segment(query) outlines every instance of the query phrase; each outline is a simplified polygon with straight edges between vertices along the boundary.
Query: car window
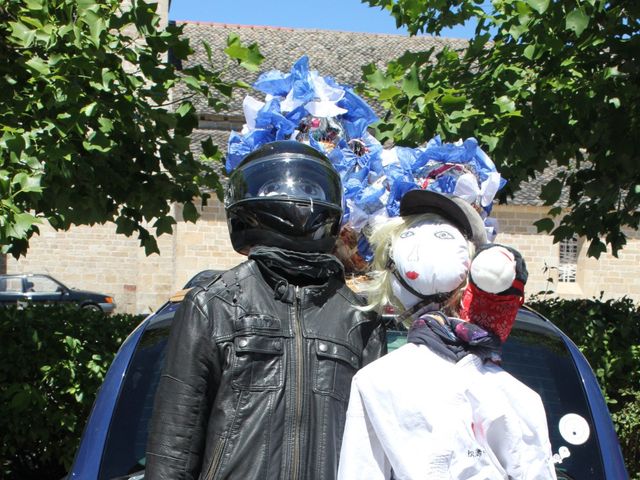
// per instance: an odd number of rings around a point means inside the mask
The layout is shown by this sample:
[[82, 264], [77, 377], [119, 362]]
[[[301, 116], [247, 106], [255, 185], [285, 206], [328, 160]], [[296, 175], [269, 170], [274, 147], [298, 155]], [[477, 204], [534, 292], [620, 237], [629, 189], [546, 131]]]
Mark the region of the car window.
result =
[[585, 480], [604, 478], [603, 466], [601, 462], [600, 447], [594, 431], [594, 424], [581, 379], [570, 353], [561, 339], [539, 326], [523, 322], [511, 335], [504, 347], [503, 358], [503, 368], [537, 392], [542, 398], [545, 408], [556, 469], [574, 479]]
[[155, 392], [158, 384], [171, 322], [177, 303], [167, 310], [144, 332], [134, 353], [125, 377], [109, 430], [98, 478], [100, 480], [114, 479], [135, 473], [144, 469], [146, 443]]
[[26, 291], [30, 292], [39, 293], [60, 293], [62, 290], [62, 286], [58, 283], [47, 277], [39, 276], [34, 276], [30, 277], [27, 277], [26, 282]]
[[0, 279], [0, 293], [22, 293], [23, 289], [22, 278], [18, 277], [11, 277], [5, 278]]
[[[540, 394], [546, 407], [551, 442], [559, 478], [586, 480], [603, 479], [604, 475], [598, 442], [594, 434], [593, 422], [581, 382], [570, 354], [561, 339], [541, 327], [524, 322], [518, 322], [505, 346], [503, 367]], [[122, 387], [109, 431], [101, 465], [99, 480], [111, 480], [138, 472], [144, 469], [146, 441], [153, 404], [154, 394], [158, 383], [171, 321], [177, 304], [175, 304], [145, 331], [133, 356]], [[395, 349], [403, 344], [406, 332], [394, 332], [389, 335], [389, 349]]]

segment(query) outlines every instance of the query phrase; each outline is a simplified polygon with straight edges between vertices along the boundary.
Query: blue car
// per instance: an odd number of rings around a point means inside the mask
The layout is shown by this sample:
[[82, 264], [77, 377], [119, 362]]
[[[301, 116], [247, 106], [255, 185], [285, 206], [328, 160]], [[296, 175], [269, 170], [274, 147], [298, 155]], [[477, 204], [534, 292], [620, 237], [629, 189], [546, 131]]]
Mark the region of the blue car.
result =
[[[578, 480], [621, 480], [628, 479], [617, 437], [607, 408], [593, 372], [584, 357], [570, 339], [548, 320], [533, 311], [522, 308], [519, 313], [513, 331], [504, 347], [503, 367], [540, 394], [546, 408], [550, 436], [558, 478]], [[145, 449], [154, 396], [159, 379], [169, 332], [174, 315], [184, 295], [184, 290], [175, 296], [161, 308], [142, 322], [123, 344], [107, 374], [103, 385], [96, 399], [68, 479], [97, 480], [139, 480], [144, 478]], [[391, 331], [388, 338], [390, 349], [404, 342], [404, 333]]]

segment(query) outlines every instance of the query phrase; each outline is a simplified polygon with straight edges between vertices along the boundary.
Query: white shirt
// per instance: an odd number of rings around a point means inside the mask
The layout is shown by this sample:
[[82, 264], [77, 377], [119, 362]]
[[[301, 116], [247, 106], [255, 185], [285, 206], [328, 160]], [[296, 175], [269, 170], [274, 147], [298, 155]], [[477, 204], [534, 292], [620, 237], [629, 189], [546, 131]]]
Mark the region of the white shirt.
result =
[[464, 480], [513, 479], [556, 479], [544, 410], [540, 396], [499, 367], [492, 364], [485, 365], [476, 355], [468, 355], [456, 363], [441, 358], [424, 345], [407, 344], [363, 368], [353, 378], [340, 459], [338, 478], [343, 480], [362, 479], [371, 480], [392, 478], [405, 480], [446, 479]]

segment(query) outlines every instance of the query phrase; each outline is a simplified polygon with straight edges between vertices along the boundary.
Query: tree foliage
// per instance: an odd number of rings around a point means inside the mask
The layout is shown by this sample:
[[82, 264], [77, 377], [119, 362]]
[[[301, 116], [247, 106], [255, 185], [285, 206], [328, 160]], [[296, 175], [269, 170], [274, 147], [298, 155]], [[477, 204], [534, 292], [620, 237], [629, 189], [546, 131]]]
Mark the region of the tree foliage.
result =
[[[502, 200], [515, 191], [520, 182], [542, 171], [551, 164], [556, 167], [556, 177], [542, 188], [541, 197], [550, 208], [549, 217], [537, 223], [538, 230], [551, 232], [556, 241], [578, 234], [590, 240], [589, 255], [598, 257], [609, 245], [614, 255], [626, 244], [625, 227], [638, 228], [640, 221], [640, 143], [635, 140], [640, 122], [640, 2], [633, 0], [403, 0], [362, 0], [370, 5], [387, 9], [411, 34], [426, 33], [437, 35], [444, 29], [469, 22], [476, 25], [474, 37], [459, 48], [405, 54], [382, 69], [370, 64], [364, 71], [364, 93], [380, 99], [387, 113], [377, 127], [379, 139], [391, 139], [402, 145], [414, 145], [440, 133], [448, 139], [474, 136], [489, 148], [501, 171], [510, 182], [503, 193]], [[564, 188], [568, 193], [570, 211], [563, 211], [556, 205]]]
[[97, 392], [118, 349], [126, 337], [141, 320], [141, 316], [118, 314], [107, 316], [103, 313], [62, 304], [58, 305], [36, 305], [21, 309], [9, 306], [0, 307], [0, 335], [3, 339], [3, 347], [0, 353], [0, 403], [2, 407], [0, 418], [0, 478], [25, 480], [38, 479], [60, 479], [70, 467]]
[[[181, 26], [161, 26], [155, 5], [139, 0], [0, 0], [0, 155], [0, 243], [3, 253], [10, 253], [17, 257], [26, 252], [29, 240], [44, 219], [57, 229], [67, 229], [71, 226], [115, 222], [119, 233], [130, 235], [136, 233], [147, 254], [158, 251], [155, 236], [171, 232], [175, 221], [170, 212], [170, 202], [184, 202], [184, 220], [195, 221], [197, 213], [192, 202], [195, 197], [207, 198], [207, 191], [221, 191], [215, 165], [221, 154], [210, 141], [203, 143], [204, 158], [197, 158], [190, 150], [190, 134], [197, 125], [197, 115], [191, 98], [201, 94], [215, 111], [225, 108], [224, 100], [240, 82], [223, 81], [222, 71], [200, 64], [180, 71], [174, 66], [192, 53], [188, 39], [181, 37]], [[263, 59], [256, 46], [244, 47], [236, 37], [229, 39], [228, 55], [250, 69]], [[186, 93], [183, 98], [172, 98], [170, 92], [180, 83]], [[167, 62], [168, 52], [177, 62]]]

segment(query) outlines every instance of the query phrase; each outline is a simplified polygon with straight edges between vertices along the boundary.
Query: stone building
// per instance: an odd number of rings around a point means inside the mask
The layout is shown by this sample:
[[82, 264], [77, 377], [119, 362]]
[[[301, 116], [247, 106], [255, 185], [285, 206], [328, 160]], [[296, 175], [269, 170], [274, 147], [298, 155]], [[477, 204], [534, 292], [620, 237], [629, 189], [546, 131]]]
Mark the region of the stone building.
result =
[[[116, 234], [114, 225], [75, 227], [65, 232], [57, 232], [46, 226], [42, 226], [40, 235], [33, 238], [26, 258], [5, 260], [7, 272], [47, 272], [71, 286], [102, 291], [115, 297], [120, 312], [143, 313], [155, 310], [193, 275], [204, 268], [226, 269], [244, 260], [230, 248], [223, 206], [214, 199], [201, 209], [202, 216], [196, 224], [184, 223], [179, 205], [172, 206], [177, 223], [173, 236], [164, 235], [157, 240], [162, 254], [146, 257], [135, 239]], [[604, 253], [599, 260], [586, 257], [586, 244], [581, 238], [555, 245], [551, 236], [538, 234], [533, 223], [544, 216], [547, 210], [538, 197], [540, 186], [554, 174], [551, 170], [544, 175], [525, 184], [508, 205], [495, 205], [492, 215], [499, 220], [500, 232], [496, 241], [517, 247], [527, 259], [530, 275], [527, 289], [529, 295], [544, 291], [564, 297], [620, 297], [626, 295], [640, 302], [640, 277], [637, 273], [640, 262], [640, 238], [637, 231], [628, 231], [628, 243], [617, 258]], [[311, 67], [324, 75], [331, 75], [340, 83], [354, 85], [361, 81], [361, 66], [374, 62], [380, 66], [404, 52], [463, 45], [463, 40], [428, 37], [418, 37], [265, 27], [193, 23], [185, 24], [185, 32], [196, 52], [191, 61], [206, 62], [202, 41], [209, 42], [214, 52], [223, 52], [228, 34], [237, 33], [243, 42], [257, 42], [265, 58], [261, 70], [278, 69], [286, 72], [301, 55], [308, 54]], [[240, 129], [243, 123], [241, 101], [246, 92], [241, 91], [231, 100], [229, 110], [222, 115], [199, 103], [200, 126], [193, 136], [194, 149], [199, 149], [199, 140], [212, 136], [214, 143], [224, 148], [230, 129]], [[241, 78], [250, 84], [257, 76], [230, 64], [227, 74], [230, 78]], [[213, 59], [223, 65], [225, 61], [221, 54]]]

